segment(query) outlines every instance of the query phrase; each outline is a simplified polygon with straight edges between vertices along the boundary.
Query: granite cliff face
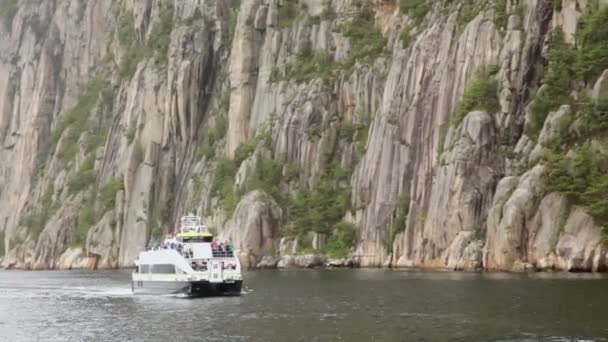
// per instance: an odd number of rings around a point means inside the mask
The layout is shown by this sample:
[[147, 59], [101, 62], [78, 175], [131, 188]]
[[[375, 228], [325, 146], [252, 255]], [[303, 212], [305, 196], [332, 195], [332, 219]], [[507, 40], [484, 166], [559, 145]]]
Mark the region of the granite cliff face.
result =
[[[608, 41], [608, 32], [592, 26], [606, 14], [607, 1], [565, 0], [426, 1], [422, 0], [240, 0], [112, 0], [6, 0], [0, 7], [0, 242], [1, 267], [38, 269], [128, 267], [148, 241], [160, 238], [185, 213], [197, 210], [220, 236], [235, 240], [241, 260], [249, 267], [314, 266], [328, 261], [333, 265], [448, 268], [458, 270], [542, 270], [603, 271], [608, 265], [603, 237], [605, 194], [581, 185], [590, 197], [578, 196], [556, 179], [575, 184], [578, 166], [559, 168], [586, 146], [600, 156], [607, 152], [601, 129], [590, 132], [580, 129], [589, 111], [578, 105], [584, 99], [601, 120], [608, 89], [608, 55], [594, 44]], [[556, 86], [559, 63], [557, 43], [573, 54], [577, 68], [567, 86]], [[595, 56], [585, 60], [587, 47]], [[607, 166], [593, 163], [602, 172]], [[588, 60], [600, 61], [586, 68]]]

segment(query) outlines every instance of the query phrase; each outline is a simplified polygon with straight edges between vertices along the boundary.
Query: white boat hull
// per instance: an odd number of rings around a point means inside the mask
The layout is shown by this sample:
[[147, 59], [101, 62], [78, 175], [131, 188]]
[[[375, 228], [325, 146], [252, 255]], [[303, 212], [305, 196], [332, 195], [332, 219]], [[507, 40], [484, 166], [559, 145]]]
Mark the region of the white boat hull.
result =
[[184, 294], [190, 296], [237, 296], [241, 294], [242, 281], [215, 283], [211, 283], [207, 281], [154, 281], [148, 280], [146, 281], [133, 281], [132, 286], [133, 292], [137, 294], [164, 294], [168, 295], [173, 294]]

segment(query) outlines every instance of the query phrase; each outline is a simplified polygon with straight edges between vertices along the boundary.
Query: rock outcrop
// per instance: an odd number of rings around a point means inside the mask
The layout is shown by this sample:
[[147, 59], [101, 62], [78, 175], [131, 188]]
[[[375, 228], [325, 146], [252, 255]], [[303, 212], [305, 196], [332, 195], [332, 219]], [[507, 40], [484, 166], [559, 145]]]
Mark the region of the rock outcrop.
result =
[[556, 247], [557, 261], [556, 268], [571, 271], [602, 271], [606, 269], [606, 254], [605, 249], [602, 245], [600, 230], [594, 223], [592, 218], [581, 207], [574, 207], [567, 219], [562, 233]]
[[326, 262], [326, 257], [322, 255], [318, 254], [301, 254], [299, 255], [288, 255], [282, 256], [277, 265], [278, 268], [312, 268], [324, 266]]
[[[174, 228], [182, 214], [197, 211], [222, 239], [232, 239], [244, 267], [422, 267], [472, 271], [482, 269], [512, 271], [540, 270], [601, 271], [608, 267], [602, 220], [596, 210], [547, 185], [547, 169], [557, 150], [565, 156], [590, 139], [579, 102], [607, 99], [607, 65], [595, 66], [549, 105], [538, 98], [553, 89], [545, 77], [553, 65], [548, 52], [555, 36], [563, 37], [563, 52], [583, 48], [578, 24], [592, 13], [600, 14], [605, 2], [537, 0], [488, 1], [479, 6], [463, 0], [414, 2], [384, 1], [257, 0], [147, 1], [18, 0], [8, 2], [0, 13], [0, 208], [1, 266], [6, 268], [51, 269], [131, 267], [139, 251]], [[598, 138], [592, 143], [597, 152], [608, 150]]]
[[478, 271], [482, 269], [482, 261], [483, 241], [476, 239], [475, 232], [467, 231], [461, 231], [452, 242], [446, 253], [444, 263], [449, 269], [461, 271]]
[[220, 235], [220, 241], [229, 240], [233, 242], [235, 247], [236, 253], [244, 268], [253, 268], [261, 262], [264, 256], [271, 255], [275, 249], [275, 242], [278, 238], [279, 234], [279, 225], [281, 221], [281, 210], [272, 198], [267, 194], [261, 191], [257, 190], [247, 194], [239, 203], [232, 218], [226, 224], [225, 228]]
[[534, 215], [536, 203], [539, 201], [538, 194], [542, 193], [542, 181], [543, 167], [539, 165], [528, 171], [520, 177], [506, 177], [499, 182], [492, 206], [489, 211], [484, 256], [484, 267], [493, 270], [511, 270], [517, 262], [521, 261], [525, 252], [528, 230], [526, 224]]

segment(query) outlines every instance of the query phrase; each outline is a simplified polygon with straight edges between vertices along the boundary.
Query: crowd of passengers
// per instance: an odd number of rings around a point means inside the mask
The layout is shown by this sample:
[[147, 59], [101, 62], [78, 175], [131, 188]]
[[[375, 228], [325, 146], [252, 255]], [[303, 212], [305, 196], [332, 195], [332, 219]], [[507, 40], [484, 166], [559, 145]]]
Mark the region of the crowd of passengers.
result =
[[[149, 245], [145, 247], [145, 251], [153, 250], [168, 249], [172, 249], [177, 251], [181, 254], [188, 258], [192, 258], [193, 252], [191, 249], [184, 247], [184, 245], [173, 238], [170, 238], [159, 244]], [[232, 257], [234, 250], [234, 245], [231, 241], [227, 240], [223, 242], [219, 242], [214, 239], [211, 244], [212, 253], [213, 257]]]
[[[191, 262], [191, 266], [194, 271], [207, 271], [208, 267], [208, 263], [204, 260], [199, 260], [201, 261], [193, 261]], [[221, 262], [222, 270], [236, 270], [236, 263]]]
[[173, 249], [183, 254], [187, 251], [184, 249], [184, 245], [178, 242], [174, 241], [168, 242], [166, 241], [161, 243], [149, 245], [148, 244], [145, 248], [146, 251], [152, 250], [169, 249]]
[[224, 242], [218, 242], [214, 240], [211, 243], [211, 245], [212, 253], [214, 257], [232, 257], [233, 255], [234, 250], [234, 246], [232, 242], [228, 240]]

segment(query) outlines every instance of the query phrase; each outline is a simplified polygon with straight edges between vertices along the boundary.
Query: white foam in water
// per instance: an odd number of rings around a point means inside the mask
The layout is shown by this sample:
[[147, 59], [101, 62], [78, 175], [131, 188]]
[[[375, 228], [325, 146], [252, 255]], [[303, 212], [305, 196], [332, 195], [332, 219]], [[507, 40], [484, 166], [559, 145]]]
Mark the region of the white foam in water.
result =
[[399, 313], [399, 316], [402, 317], [430, 317], [433, 315], [425, 313], [407, 312], [402, 312], [404, 313]]
[[32, 291], [25, 292], [31, 295], [31, 297], [50, 297], [63, 296], [87, 298], [120, 297], [124, 297], [131, 296], [131, 289], [126, 287], [102, 287], [80, 286], [66, 286], [58, 287], [43, 286], [39, 287], [29, 287]]
[[101, 296], [108, 297], [120, 297], [131, 296], [133, 291], [129, 288], [125, 287], [109, 287], [107, 288], [93, 288], [91, 292], [87, 291], [88, 289], [85, 288], [84, 293], [88, 293]]
[[187, 294], [183, 293], [178, 293], [180, 294], [168, 294], [162, 295], [162, 297], [175, 298], [190, 298]]
[[130, 287], [122, 286], [65, 286], [61, 288], [72, 291], [79, 291], [89, 293], [89, 292], [96, 293], [119, 294], [123, 294], [126, 292], [130, 293], [131, 291]]

